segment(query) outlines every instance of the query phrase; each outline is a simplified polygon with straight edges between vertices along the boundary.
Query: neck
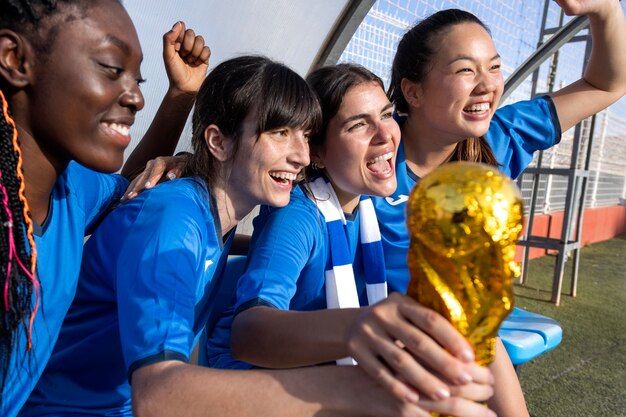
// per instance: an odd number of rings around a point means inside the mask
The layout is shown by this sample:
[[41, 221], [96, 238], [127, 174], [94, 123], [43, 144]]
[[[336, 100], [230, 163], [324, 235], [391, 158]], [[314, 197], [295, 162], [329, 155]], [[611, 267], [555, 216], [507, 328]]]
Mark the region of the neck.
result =
[[337, 187], [330, 178], [330, 183], [336, 195], [341, 206], [343, 212], [350, 214], [354, 212], [358, 205], [361, 196], [345, 192]]
[[227, 191], [227, 188], [222, 185], [219, 185], [210, 190], [215, 199], [220, 223], [222, 230], [222, 237], [224, 236], [236, 226], [242, 218], [246, 216], [254, 207], [253, 205], [249, 205], [237, 204], [237, 198]]
[[410, 169], [419, 177], [423, 177], [444, 163], [453, 152], [457, 144], [453, 143], [446, 145], [441, 145], [441, 138], [438, 138], [433, 135], [428, 135], [422, 128], [428, 124], [419, 121], [417, 117], [408, 117], [402, 127], [402, 135], [406, 161]]
[[39, 224], [43, 224], [46, 219], [49, 210], [50, 198], [51, 193], [58, 177], [65, 169], [70, 161], [63, 163], [55, 163], [48, 157], [44, 151], [30, 134], [22, 129], [18, 129], [22, 159], [22, 167], [24, 176], [25, 194], [30, 210], [31, 218]]

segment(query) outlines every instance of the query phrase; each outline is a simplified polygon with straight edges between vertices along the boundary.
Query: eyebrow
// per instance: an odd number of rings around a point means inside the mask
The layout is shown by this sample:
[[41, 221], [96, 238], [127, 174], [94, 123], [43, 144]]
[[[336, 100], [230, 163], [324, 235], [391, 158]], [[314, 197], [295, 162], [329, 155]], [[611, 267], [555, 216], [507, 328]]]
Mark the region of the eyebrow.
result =
[[[109, 43], [113, 44], [119, 48], [124, 53], [127, 55], [131, 55], [131, 49], [129, 45], [118, 37], [111, 35], [107, 35], [102, 38], [101, 44], [102, 43]], [[142, 53], [140, 58], [140, 62], [143, 62], [143, 53]]]
[[[357, 114], [349, 117], [344, 121], [344, 125], [352, 121], [357, 120], [363, 118], [368, 118], [370, 114], [366, 113], [360, 113], [362, 114]], [[381, 113], [391, 108], [393, 108], [393, 103], [389, 103], [381, 109]]]
[[[448, 65], [450, 65], [457, 61], [464, 60], [468, 60], [472, 61], [476, 60], [473, 57], [465, 55], [461, 55], [456, 57], [449, 62]], [[493, 61], [501, 58], [502, 57], [498, 54], [496, 54], [489, 60], [492, 61]]]

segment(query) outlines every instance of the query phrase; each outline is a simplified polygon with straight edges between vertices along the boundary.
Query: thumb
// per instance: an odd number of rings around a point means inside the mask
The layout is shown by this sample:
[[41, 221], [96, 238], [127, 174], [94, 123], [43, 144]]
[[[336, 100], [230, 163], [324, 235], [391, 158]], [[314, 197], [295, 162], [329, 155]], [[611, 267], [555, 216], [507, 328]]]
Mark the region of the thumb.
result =
[[167, 32], [163, 35], [163, 44], [164, 54], [172, 53], [173, 52], [177, 52], [180, 48], [183, 40], [183, 36], [185, 32], [185, 26], [183, 22], [179, 21], [173, 25], [171, 30]]

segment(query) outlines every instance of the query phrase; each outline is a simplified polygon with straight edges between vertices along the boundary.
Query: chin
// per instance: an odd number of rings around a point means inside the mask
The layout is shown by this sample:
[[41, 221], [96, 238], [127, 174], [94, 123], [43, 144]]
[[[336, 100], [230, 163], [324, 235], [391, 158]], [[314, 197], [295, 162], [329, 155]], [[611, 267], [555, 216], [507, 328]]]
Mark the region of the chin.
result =
[[268, 199], [265, 204], [266, 204], [273, 207], [283, 207], [288, 205], [290, 201], [290, 197], [288, 194], [287, 196], [283, 198], [284, 197], [278, 198]]
[[86, 167], [92, 170], [104, 173], [114, 173], [118, 171], [122, 167], [123, 163], [123, 155], [118, 157], [98, 159], [92, 163], [86, 161], [76, 160], [80, 163]]
[[382, 197], [386, 197], [390, 195], [396, 190], [397, 186], [397, 182], [393, 181], [392, 183], [388, 183], [382, 184], [372, 189], [371, 190], [368, 195]]

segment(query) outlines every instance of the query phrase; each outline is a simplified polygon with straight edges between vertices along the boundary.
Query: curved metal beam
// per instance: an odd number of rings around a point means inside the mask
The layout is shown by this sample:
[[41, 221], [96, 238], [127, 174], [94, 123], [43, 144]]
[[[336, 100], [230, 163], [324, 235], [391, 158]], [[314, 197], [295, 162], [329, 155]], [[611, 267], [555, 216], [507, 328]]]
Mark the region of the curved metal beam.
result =
[[312, 71], [321, 66], [336, 64], [347, 45], [363, 20], [375, 2], [375, 0], [350, 0], [345, 9], [327, 40], [320, 50], [309, 71]]
[[578, 32], [588, 26], [589, 22], [587, 16], [578, 16], [561, 28], [547, 41], [538, 47], [536, 51], [513, 72], [507, 79], [504, 86], [504, 91], [500, 102], [504, 102], [513, 91], [532, 73], [547, 59], [551, 56], [566, 43], [572, 39]]

